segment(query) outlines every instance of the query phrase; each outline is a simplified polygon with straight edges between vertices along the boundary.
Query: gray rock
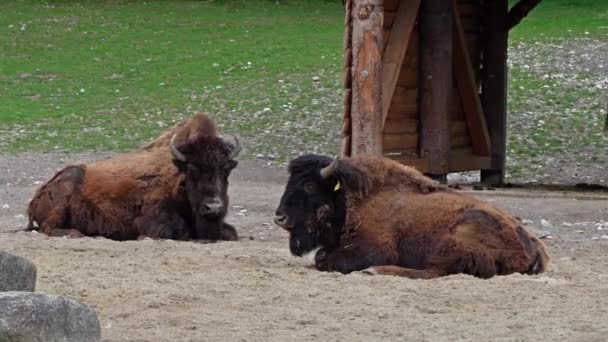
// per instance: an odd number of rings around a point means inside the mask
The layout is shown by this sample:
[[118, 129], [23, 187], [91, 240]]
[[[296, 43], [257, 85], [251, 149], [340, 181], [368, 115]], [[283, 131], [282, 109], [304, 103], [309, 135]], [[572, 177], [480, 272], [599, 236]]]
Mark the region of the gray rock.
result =
[[5, 252], [0, 251], [0, 292], [7, 291], [34, 291], [36, 282], [37, 267], [32, 262], [24, 258]]
[[551, 233], [550, 231], [543, 230], [529, 229], [540, 239], [550, 239], [552, 238]]
[[0, 342], [58, 342], [85, 341], [96, 342], [101, 340], [99, 322], [95, 312], [89, 307], [69, 298], [39, 293], [21, 292], [2, 292], [0, 296]]

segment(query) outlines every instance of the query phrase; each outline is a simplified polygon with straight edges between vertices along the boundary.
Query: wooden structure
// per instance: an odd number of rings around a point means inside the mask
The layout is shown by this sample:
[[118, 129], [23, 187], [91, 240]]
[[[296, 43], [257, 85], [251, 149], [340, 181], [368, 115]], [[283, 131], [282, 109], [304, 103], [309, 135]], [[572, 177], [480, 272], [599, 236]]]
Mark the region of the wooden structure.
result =
[[526, 16], [541, 0], [522, 0], [510, 9], [506, 0], [347, 0], [345, 22], [346, 28], [344, 42], [344, 109], [342, 133], [342, 155], [349, 156], [365, 153], [381, 154], [416, 168], [433, 177], [444, 181], [447, 173], [471, 170], [482, 170], [482, 181], [497, 185], [504, 181], [506, 134], [507, 51], [508, 31]]

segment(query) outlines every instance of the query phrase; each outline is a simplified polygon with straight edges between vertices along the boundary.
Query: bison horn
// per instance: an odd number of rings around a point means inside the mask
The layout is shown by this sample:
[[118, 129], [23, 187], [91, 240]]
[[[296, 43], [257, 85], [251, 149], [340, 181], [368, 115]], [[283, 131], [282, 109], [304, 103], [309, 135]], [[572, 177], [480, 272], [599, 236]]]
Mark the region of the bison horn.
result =
[[337, 159], [339, 158], [335, 158], [328, 166], [321, 169], [320, 171], [320, 175], [322, 179], [326, 179], [332, 175], [337, 169], [339, 160]]
[[169, 144], [169, 148], [172, 156], [175, 160], [180, 160], [178, 161], [186, 162], [187, 161], [185, 156], [175, 147], [174, 143], [176, 135], [177, 134], [174, 134], [171, 139]]
[[229, 135], [221, 138], [227, 143], [230, 144], [233, 148], [229, 156], [229, 160], [234, 158], [240, 153], [241, 149], [241, 145], [239, 139], [234, 135]]

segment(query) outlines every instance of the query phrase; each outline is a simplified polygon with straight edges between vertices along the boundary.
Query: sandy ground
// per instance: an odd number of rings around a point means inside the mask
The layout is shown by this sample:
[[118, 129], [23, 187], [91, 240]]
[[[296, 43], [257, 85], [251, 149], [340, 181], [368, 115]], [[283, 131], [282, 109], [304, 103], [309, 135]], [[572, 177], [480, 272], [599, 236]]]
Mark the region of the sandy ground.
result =
[[410, 341], [605, 341], [608, 335], [608, 238], [607, 230], [600, 230], [602, 220], [608, 221], [608, 196], [595, 193], [532, 192], [521, 190], [488, 191], [472, 193], [507, 209], [528, 222], [529, 227], [552, 237], [544, 240], [553, 259], [550, 272], [536, 276], [513, 275], [485, 280], [460, 275], [431, 280], [412, 280], [394, 277], [321, 273], [310, 268], [310, 258], [295, 258], [289, 254], [286, 233], [270, 224], [272, 215], [281, 194], [286, 176], [283, 170], [265, 167], [261, 162], [243, 162], [232, 177], [230, 191], [233, 208], [229, 221], [238, 227], [242, 241], [209, 244], [169, 241], [116, 242], [104, 239], [81, 239], [49, 238], [37, 233], [15, 231], [25, 226], [24, 209], [35, 188], [58, 168], [70, 161], [103, 157], [99, 155], [28, 155], [0, 157], [0, 248], [32, 259], [38, 266], [38, 291], [70, 296], [94, 307], [99, 316], [105, 341], [284, 341], [288, 340], [359, 341], [393, 340]]

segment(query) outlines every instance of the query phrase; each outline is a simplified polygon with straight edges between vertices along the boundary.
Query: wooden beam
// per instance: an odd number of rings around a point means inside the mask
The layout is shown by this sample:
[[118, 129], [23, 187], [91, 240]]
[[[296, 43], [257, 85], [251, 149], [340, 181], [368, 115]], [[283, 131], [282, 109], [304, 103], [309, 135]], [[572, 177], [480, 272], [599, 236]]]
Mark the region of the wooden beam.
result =
[[608, 133], [608, 108], [607, 108], [605, 120], [604, 131], [604, 133]]
[[542, 0], [521, 0], [516, 4], [514, 5], [508, 13], [506, 20], [506, 27], [507, 31], [509, 31], [523, 20]]
[[[450, 170], [454, 172], [459, 172], [482, 169], [488, 167], [490, 164], [490, 157], [477, 156], [473, 155], [471, 150], [455, 150], [449, 159]], [[414, 167], [419, 171], [423, 173], [429, 173], [430, 169], [428, 159], [424, 158], [417, 158], [408, 154], [399, 155], [399, 154], [390, 153], [385, 156], [402, 164]]]
[[383, 111], [382, 127], [384, 127], [394, 93], [406, 53], [410, 43], [410, 38], [414, 28], [420, 4], [420, 0], [410, 0], [412, 1], [401, 2], [399, 6], [385, 51], [383, 59], [382, 81]]
[[353, 53], [352, 66], [352, 88], [351, 111], [352, 140], [351, 155], [368, 154], [382, 154], [382, 88], [380, 87], [382, 74], [382, 63], [381, 59], [383, 43], [382, 37], [383, 25], [383, 0], [352, 0], [352, 49]]
[[450, 98], [453, 82], [453, 1], [437, 0], [426, 0], [421, 3], [420, 18], [420, 80], [420, 118], [421, 122], [420, 157], [428, 159], [429, 163], [428, 173], [436, 175], [447, 174], [449, 170], [449, 155], [450, 151], [449, 130], [448, 124], [450, 107]]
[[490, 135], [491, 145], [491, 167], [481, 171], [481, 178], [482, 182], [494, 185], [501, 185], [504, 181], [506, 150], [507, 87], [507, 62], [508, 32], [506, 24], [508, 9], [508, 0], [496, 0], [487, 2], [484, 11], [484, 28], [483, 43], [482, 92], [481, 98]]
[[345, 12], [345, 18], [344, 22], [345, 28], [343, 41], [344, 53], [343, 65], [344, 69], [344, 79], [343, 83], [344, 88], [343, 105], [343, 125], [341, 135], [342, 139], [341, 144], [341, 153], [342, 157], [351, 157], [352, 137], [351, 106], [352, 104], [352, 0], [344, 0]]
[[479, 88], [476, 83], [476, 79], [475, 72], [472, 65], [466, 42], [466, 38], [464, 33], [456, 0], [453, 1], [454, 11], [454, 64], [454, 72], [459, 93], [460, 94], [472, 142], [475, 155], [488, 156], [490, 153], [490, 142], [488, 130], [484, 114], [479, 95]]

